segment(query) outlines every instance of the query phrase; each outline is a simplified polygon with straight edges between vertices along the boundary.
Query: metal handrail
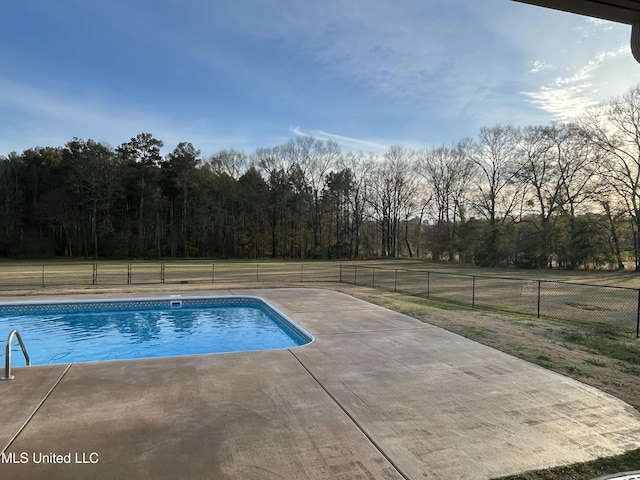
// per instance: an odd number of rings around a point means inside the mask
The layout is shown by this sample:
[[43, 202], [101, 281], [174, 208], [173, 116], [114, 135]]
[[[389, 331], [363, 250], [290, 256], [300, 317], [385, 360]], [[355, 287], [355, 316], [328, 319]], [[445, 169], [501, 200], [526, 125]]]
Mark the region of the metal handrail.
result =
[[5, 350], [5, 374], [0, 380], [11, 380], [15, 378], [15, 376], [11, 374], [11, 344], [14, 336], [17, 338], [21, 348], [26, 361], [26, 366], [31, 366], [30, 358], [28, 354], [24, 343], [20, 334], [18, 330], [14, 330], [9, 333], [6, 343]]

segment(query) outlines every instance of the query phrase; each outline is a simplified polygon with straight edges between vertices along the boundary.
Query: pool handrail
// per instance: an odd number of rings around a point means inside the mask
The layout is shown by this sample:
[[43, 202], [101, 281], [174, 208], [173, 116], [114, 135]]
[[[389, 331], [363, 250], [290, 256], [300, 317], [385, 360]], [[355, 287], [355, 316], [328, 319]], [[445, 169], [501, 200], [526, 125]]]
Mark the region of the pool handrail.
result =
[[6, 342], [5, 351], [5, 375], [0, 378], [3, 381], [8, 380], [12, 380], [16, 377], [11, 374], [11, 344], [14, 336], [17, 338], [21, 348], [26, 361], [26, 366], [30, 366], [31, 364], [29, 356], [25, 345], [19, 331], [17, 330], [12, 330], [9, 334]]

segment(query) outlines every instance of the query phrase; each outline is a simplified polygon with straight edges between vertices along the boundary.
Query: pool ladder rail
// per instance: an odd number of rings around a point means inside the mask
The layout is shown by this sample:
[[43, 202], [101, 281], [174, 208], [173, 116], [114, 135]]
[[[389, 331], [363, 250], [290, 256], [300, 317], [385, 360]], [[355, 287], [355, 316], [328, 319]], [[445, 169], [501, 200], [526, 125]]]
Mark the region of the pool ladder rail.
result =
[[14, 330], [9, 333], [6, 343], [5, 350], [5, 374], [0, 380], [4, 381], [7, 380], [11, 380], [15, 378], [15, 376], [11, 374], [11, 344], [14, 336], [17, 338], [21, 348], [26, 361], [26, 366], [31, 366], [30, 358], [24, 343], [20, 334], [18, 330]]

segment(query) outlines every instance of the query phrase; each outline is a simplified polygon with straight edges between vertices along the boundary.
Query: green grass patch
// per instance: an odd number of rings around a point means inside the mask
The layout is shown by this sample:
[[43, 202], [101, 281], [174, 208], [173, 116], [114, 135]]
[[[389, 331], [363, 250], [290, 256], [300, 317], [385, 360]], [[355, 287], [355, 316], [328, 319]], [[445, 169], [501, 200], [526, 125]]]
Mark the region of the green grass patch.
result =
[[589, 358], [585, 360], [585, 363], [595, 366], [600, 367], [608, 367], [608, 364], [605, 362], [599, 359], [595, 358]]
[[640, 367], [638, 366], [631, 365], [625, 364], [620, 364], [620, 367], [623, 372], [627, 374], [635, 376], [640, 377]]
[[575, 377], [587, 377], [591, 376], [582, 366], [578, 365], [570, 365], [566, 367], [567, 372], [571, 375]]
[[568, 342], [583, 345], [585, 341], [585, 336], [583, 333], [575, 331], [569, 331], [565, 330], [561, 332], [561, 334], [563, 339]]
[[495, 480], [586, 480], [627, 471], [632, 471], [640, 469], [640, 448], [617, 456], [602, 458], [589, 462], [560, 467], [539, 471], [534, 471], [512, 476], [504, 477]]
[[548, 365], [549, 363], [553, 363], [553, 359], [548, 355], [543, 353], [536, 356], [536, 360], [537, 362], [541, 362], [541, 364]]
[[621, 336], [614, 338], [596, 333], [586, 333], [571, 331], [563, 331], [561, 334], [564, 341], [584, 347], [587, 350], [594, 353], [634, 365], [640, 365], [640, 344]]

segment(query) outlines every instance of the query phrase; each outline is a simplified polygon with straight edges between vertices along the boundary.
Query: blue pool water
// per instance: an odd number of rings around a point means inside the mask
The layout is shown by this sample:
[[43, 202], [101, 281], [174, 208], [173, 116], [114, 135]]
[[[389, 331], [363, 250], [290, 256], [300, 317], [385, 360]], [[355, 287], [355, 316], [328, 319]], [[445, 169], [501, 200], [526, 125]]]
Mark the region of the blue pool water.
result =
[[[303, 345], [312, 341], [313, 337], [262, 299], [255, 297], [195, 297], [79, 302], [36, 302], [25, 304], [0, 304], [0, 338], [4, 341], [11, 330], [18, 329], [24, 341], [33, 365], [143, 358], [286, 348]], [[13, 341], [12, 364], [16, 366], [24, 365], [24, 360], [17, 341]], [[4, 362], [4, 348], [1, 349], [0, 362]]]

